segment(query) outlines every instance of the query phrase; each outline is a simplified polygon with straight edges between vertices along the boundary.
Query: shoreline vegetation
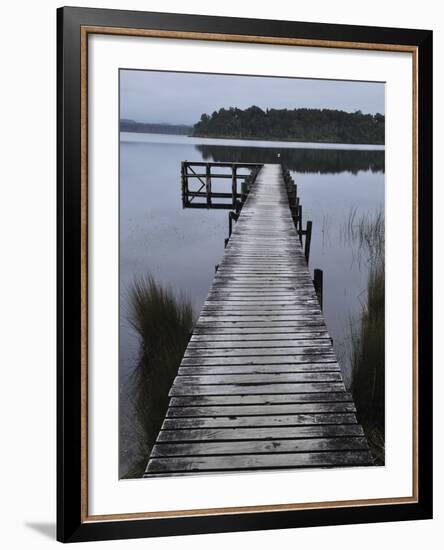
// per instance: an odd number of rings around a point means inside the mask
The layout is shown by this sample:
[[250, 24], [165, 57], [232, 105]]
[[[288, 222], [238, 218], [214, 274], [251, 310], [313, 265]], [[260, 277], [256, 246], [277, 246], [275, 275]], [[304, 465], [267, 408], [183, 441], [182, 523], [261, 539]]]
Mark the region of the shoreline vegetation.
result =
[[384, 253], [385, 245], [384, 217], [381, 211], [373, 218], [364, 216], [356, 220], [356, 211], [351, 211], [345, 231], [350, 241], [357, 245], [358, 262], [365, 261], [369, 266], [366, 290], [359, 319], [350, 319], [350, 359], [352, 370], [351, 390], [357, 410], [358, 420], [363, 427], [376, 465], [384, 465], [385, 461], [385, 258]]
[[204, 113], [196, 124], [192, 125], [145, 123], [127, 119], [120, 119], [120, 131], [125, 132], [170, 134], [215, 139], [231, 139], [304, 143], [385, 145], [385, 116], [378, 113], [374, 115], [364, 114], [360, 111], [349, 113], [344, 111], [328, 109], [262, 109], [256, 106], [252, 106], [244, 110], [232, 107], [228, 109], [222, 108], [209, 115]]
[[203, 113], [199, 122], [194, 125], [192, 135], [202, 137], [228, 137], [246, 139], [257, 139], [257, 138], [288, 141], [335, 143], [384, 144], [385, 128], [385, 117], [378, 113], [374, 115], [364, 114], [360, 111], [349, 113], [341, 110], [300, 108], [296, 109], [262, 109], [254, 105], [244, 110], [232, 107], [228, 109], [222, 108], [210, 115]]
[[134, 418], [137, 442], [133, 449], [129, 467], [123, 478], [138, 478], [143, 475], [151, 448], [154, 444], [168, 407], [168, 393], [179, 367], [193, 328], [194, 314], [190, 300], [186, 296], [176, 294], [169, 288], [162, 286], [150, 275], [135, 280], [129, 290], [129, 321], [139, 338], [139, 358], [130, 382], [134, 405]]

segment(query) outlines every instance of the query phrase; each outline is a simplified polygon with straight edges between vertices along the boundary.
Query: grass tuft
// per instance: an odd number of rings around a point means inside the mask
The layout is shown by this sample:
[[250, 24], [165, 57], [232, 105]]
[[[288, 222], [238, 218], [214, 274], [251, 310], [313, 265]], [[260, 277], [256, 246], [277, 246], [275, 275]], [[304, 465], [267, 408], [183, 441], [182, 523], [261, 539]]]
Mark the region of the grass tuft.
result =
[[168, 393], [176, 374], [188, 343], [193, 326], [193, 310], [190, 300], [183, 296], [178, 296], [169, 288], [164, 288], [150, 275], [134, 281], [129, 291], [129, 322], [140, 338], [140, 357], [131, 379], [131, 392], [134, 402], [137, 444], [133, 450], [130, 468], [124, 478], [141, 477], [145, 469], [148, 456], [157, 436], [168, 406]]
[[382, 213], [378, 213], [374, 218], [364, 217], [356, 221], [354, 216], [347, 229], [348, 236], [357, 243], [360, 256], [364, 255], [369, 266], [369, 272], [365, 298], [363, 304], [359, 322], [350, 321], [352, 379], [351, 388], [357, 409], [358, 419], [365, 431], [376, 464], [383, 465], [385, 460], [385, 269], [384, 250], [385, 246], [384, 223], [384, 217]]

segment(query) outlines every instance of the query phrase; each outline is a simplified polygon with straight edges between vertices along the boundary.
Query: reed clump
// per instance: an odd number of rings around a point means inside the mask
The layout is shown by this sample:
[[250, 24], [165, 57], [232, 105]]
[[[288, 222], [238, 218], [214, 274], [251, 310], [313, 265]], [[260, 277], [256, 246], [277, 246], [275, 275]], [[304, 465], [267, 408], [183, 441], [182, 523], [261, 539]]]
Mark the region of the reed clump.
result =
[[189, 340], [193, 325], [193, 310], [190, 300], [184, 296], [178, 296], [169, 288], [164, 288], [150, 275], [134, 281], [129, 291], [129, 321], [140, 339], [140, 353], [138, 362], [131, 379], [131, 392], [133, 399], [137, 439], [137, 444], [133, 450], [130, 469], [124, 477], [129, 478], [141, 476], [145, 469], [148, 455], [156, 439], [168, 406], [168, 393], [177, 372]]
[[374, 218], [364, 217], [356, 220], [355, 216], [349, 227], [348, 236], [357, 244], [360, 258], [368, 262], [368, 277], [366, 290], [362, 305], [362, 310], [358, 324], [350, 321], [350, 328], [352, 379], [351, 388], [357, 409], [358, 419], [365, 431], [370, 448], [375, 460], [375, 464], [383, 465], [385, 458], [385, 261], [384, 250], [385, 246], [384, 219], [383, 213], [379, 212]]

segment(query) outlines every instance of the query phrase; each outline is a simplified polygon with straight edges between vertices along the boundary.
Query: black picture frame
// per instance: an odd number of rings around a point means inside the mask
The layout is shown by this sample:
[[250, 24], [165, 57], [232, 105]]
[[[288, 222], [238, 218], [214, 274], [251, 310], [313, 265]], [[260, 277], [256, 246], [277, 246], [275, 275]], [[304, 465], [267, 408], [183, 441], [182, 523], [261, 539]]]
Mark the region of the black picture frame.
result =
[[[64, 542], [84, 541], [289, 528], [299, 527], [427, 519], [432, 517], [432, 32], [426, 30], [340, 25], [271, 20], [246, 19], [193, 15], [66, 7], [57, 10], [57, 115], [58, 148], [57, 157], [58, 200], [57, 204], [58, 300], [58, 373], [57, 392], [58, 408], [57, 427], [58, 475], [57, 498], [57, 539]], [[179, 517], [124, 518], [117, 520], [88, 520], [82, 510], [82, 488], [85, 484], [85, 474], [82, 470], [82, 404], [85, 397], [82, 391], [80, 371], [82, 348], [81, 311], [82, 305], [81, 270], [81, 202], [82, 158], [81, 135], [81, 29], [86, 26], [128, 29], [151, 29], [167, 31], [300, 39], [301, 40], [412, 46], [417, 50], [417, 176], [418, 185], [417, 206], [418, 231], [417, 314], [418, 371], [416, 396], [418, 413], [417, 418], [418, 490], [416, 502], [291, 510], [195, 515]]]

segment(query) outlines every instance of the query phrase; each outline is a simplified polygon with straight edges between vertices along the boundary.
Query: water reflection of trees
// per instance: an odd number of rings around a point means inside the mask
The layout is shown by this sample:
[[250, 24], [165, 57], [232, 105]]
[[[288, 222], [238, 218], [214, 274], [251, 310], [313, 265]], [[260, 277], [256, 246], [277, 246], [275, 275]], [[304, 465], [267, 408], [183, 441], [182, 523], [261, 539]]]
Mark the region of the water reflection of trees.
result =
[[356, 175], [359, 171], [384, 172], [385, 168], [385, 150], [357, 150], [321, 149], [297, 149], [272, 147], [268, 148], [258, 147], [243, 147], [212, 145], [197, 145], [196, 149], [200, 152], [204, 160], [219, 162], [248, 162], [269, 163], [282, 162], [289, 170], [304, 173], [321, 173], [330, 174], [344, 172], [350, 172]]

